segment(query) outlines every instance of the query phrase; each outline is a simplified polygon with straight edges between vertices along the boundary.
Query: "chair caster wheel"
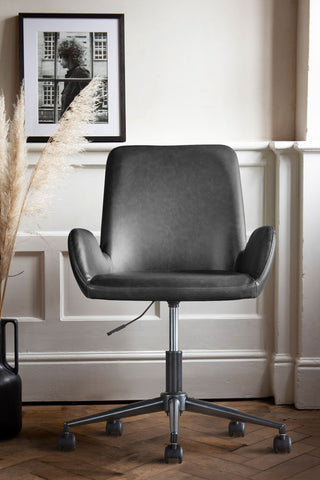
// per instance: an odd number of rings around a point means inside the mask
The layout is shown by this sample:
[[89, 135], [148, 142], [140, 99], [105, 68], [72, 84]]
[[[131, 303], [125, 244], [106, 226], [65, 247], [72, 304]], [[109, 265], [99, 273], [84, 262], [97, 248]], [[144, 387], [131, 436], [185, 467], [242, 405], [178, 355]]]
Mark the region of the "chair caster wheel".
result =
[[291, 439], [288, 435], [284, 434], [280, 434], [280, 435], [275, 436], [273, 444], [273, 449], [275, 453], [290, 453], [291, 451], [291, 445], [292, 447]]
[[117, 420], [111, 420], [107, 422], [106, 427], [106, 434], [108, 435], [121, 436], [123, 428], [121, 420], [115, 419]]
[[183, 454], [183, 450], [181, 446], [178, 444], [169, 444], [165, 449], [165, 453], [164, 457], [165, 459], [165, 463], [169, 463], [170, 460], [178, 460], [178, 463], [182, 463]]
[[65, 450], [70, 451], [71, 451], [75, 450], [76, 446], [76, 441], [75, 436], [73, 433], [69, 432], [64, 432], [59, 436], [58, 443], [58, 450], [61, 451]]
[[245, 423], [237, 421], [231, 421], [229, 424], [229, 436], [232, 437], [232, 436], [239, 437], [244, 437], [245, 435]]

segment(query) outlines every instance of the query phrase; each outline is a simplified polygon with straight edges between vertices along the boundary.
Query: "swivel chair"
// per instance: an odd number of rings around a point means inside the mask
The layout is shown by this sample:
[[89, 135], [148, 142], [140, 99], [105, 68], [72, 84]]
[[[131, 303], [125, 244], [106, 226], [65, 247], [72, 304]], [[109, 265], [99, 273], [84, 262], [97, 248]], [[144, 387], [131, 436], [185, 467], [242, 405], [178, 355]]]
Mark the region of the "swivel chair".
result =
[[232, 300], [257, 297], [263, 289], [271, 269], [276, 243], [275, 231], [270, 225], [257, 228], [246, 243], [245, 222], [238, 161], [235, 153], [231, 148], [221, 145], [184, 146], [121, 146], [111, 152], [107, 160], [100, 247], [91, 232], [83, 229], [72, 229], [68, 242], [70, 260], [75, 278], [85, 296], [91, 299], [165, 301], [169, 304], [169, 349], [166, 353], [166, 390], [159, 397], [114, 408], [105, 412], [65, 422], [58, 444], [59, 450], [75, 448], [75, 437], [70, 428], [79, 425], [106, 421], [106, 434], [122, 435], [122, 418], [160, 411], [166, 412], [170, 421], [170, 443], [166, 446], [164, 457], [166, 462], [172, 459], [181, 463], [183, 452], [178, 442], [179, 417], [185, 410], [229, 419], [229, 435], [244, 435], [246, 422], [272, 427], [280, 430], [273, 443], [275, 452], [291, 452], [291, 439], [286, 433], [285, 424], [243, 413], [235, 409], [188, 397], [182, 388], [182, 353], [178, 347], [178, 320], [179, 302]]

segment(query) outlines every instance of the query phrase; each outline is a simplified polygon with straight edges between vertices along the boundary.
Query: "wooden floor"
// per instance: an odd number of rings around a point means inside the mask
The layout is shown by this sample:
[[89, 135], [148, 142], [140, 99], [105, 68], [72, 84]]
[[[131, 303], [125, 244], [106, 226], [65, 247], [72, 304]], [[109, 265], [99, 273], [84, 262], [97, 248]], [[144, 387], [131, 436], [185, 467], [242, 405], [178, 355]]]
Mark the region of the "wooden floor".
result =
[[219, 480], [242, 480], [246, 479], [263, 480], [273, 479], [320, 480], [320, 411], [298, 411], [293, 408], [274, 406], [268, 401], [235, 401], [222, 403], [256, 415], [279, 421], [285, 421], [293, 443], [291, 454], [273, 454], [272, 449], [273, 436], [278, 432], [273, 429], [247, 424], [247, 432], [245, 438], [230, 438], [227, 433], [228, 421], [221, 419], [185, 412], [180, 419], [180, 436], [179, 440], [184, 452], [182, 464], [165, 464], [163, 459], [164, 449], [169, 440], [168, 418], [163, 412], [123, 420], [123, 437], [109, 437], [104, 434], [105, 424], [96, 424], [74, 428], [72, 432], [76, 433], [77, 447], [74, 452], [58, 452], [57, 447], [57, 440], [65, 420], [105, 410], [112, 406], [23, 406], [23, 430], [16, 438], [0, 442], [0, 480], [37, 480], [41, 479], [60, 480], [109, 479], [116, 480], [198, 480], [202, 479]]

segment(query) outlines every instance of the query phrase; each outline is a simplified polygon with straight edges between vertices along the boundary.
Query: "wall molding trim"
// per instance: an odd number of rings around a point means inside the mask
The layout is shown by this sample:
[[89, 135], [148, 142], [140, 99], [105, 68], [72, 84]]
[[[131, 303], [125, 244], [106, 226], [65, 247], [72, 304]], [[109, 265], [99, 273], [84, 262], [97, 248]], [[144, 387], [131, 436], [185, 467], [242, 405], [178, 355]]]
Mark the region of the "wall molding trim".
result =
[[[163, 363], [165, 360], [165, 351], [115, 351], [101, 352], [95, 351], [93, 352], [29, 352], [20, 354], [19, 359], [21, 364], [35, 363], [78, 362], [136, 362], [155, 361]], [[255, 350], [246, 351], [240, 350], [183, 350], [183, 361], [224, 360], [236, 360], [240, 361], [247, 360], [267, 360], [268, 356], [267, 352], [263, 351]], [[13, 356], [9, 356], [9, 360], [13, 360]]]
[[301, 367], [306, 368], [320, 368], [320, 357], [298, 357], [296, 360], [296, 367], [299, 368]]

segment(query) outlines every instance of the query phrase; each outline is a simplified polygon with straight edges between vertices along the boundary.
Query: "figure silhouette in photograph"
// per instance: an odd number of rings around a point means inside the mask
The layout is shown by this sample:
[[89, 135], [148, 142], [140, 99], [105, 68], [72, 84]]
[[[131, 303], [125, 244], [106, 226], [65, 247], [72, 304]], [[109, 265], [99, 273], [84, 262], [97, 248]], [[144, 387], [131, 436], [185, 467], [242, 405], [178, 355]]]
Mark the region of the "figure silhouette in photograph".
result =
[[64, 88], [61, 94], [61, 107], [60, 118], [68, 108], [74, 97], [90, 82], [79, 79], [90, 77], [90, 72], [83, 66], [84, 64], [85, 48], [76, 39], [72, 38], [73, 39], [65, 39], [60, 42], [58, 46], [58, 50], [59, 60], [63, 68], [68, 68], [65, 78], [70, 79], [70, 80], [64, 82]]

